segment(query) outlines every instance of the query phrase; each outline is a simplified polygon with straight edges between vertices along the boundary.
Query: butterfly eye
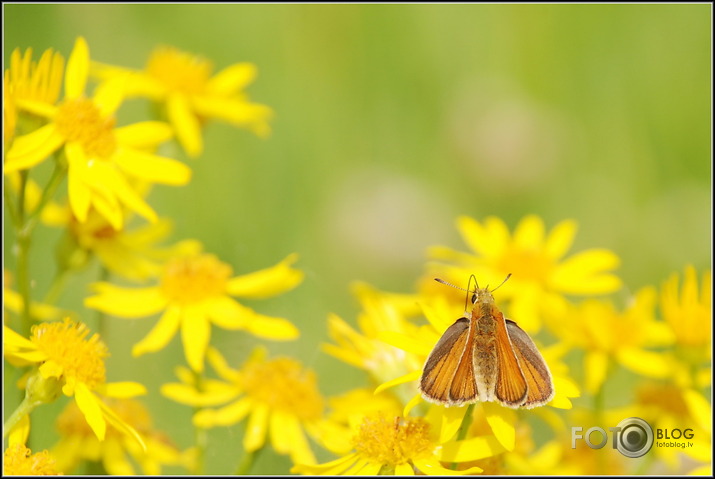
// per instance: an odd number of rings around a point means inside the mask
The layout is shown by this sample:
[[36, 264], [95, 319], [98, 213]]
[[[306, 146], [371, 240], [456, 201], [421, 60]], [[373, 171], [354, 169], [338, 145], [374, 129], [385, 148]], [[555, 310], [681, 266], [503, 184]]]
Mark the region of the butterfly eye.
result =
[[474, 305], [476, 303], [478, 298], [477, 299], [477, 295], [475, 292], [472, 296], [471, 300]]

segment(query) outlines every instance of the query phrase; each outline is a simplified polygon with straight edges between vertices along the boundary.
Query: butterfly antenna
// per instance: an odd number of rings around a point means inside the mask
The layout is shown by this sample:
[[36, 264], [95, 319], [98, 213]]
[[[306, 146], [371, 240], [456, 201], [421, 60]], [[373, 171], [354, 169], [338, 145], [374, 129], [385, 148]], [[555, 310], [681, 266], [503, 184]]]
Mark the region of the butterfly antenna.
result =
[[509, 273], [499, 286], [495, 287], [491, 292], [493, 292], [495, 291], [500, 287], [510, 278], [512, 274], [510, 273]]

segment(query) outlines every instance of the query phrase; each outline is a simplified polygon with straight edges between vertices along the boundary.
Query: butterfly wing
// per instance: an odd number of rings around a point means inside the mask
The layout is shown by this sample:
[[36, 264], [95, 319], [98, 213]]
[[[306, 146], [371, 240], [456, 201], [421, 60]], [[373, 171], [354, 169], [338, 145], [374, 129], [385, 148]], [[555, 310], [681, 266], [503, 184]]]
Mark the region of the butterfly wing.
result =
[[520, 407], [531, 408], [543, 405], [547, 403], [553, 399], [554, 393], [553, 381], [548, 367], [533, 341], [515, 322], [507, 319], [506, 324], [507, 330], [512, 343], [514, 352], [518, 358], [521, 369], [528, 385], [528, 393], [526, 399]]
[[507, 331], [508, 326], [505, 325], [505, 321], [501, 312], [494, 313], [496, 324], [496, 347], [497, 367], [496, 381], [494, 392], [497, 400], [503, 404], [510, 407], [518, 407], [522, 405], [527, 398], [528, 390], [528, 385], [525, 376], [522, 372], [518, 358]]
[[419, 389], [424, 397], [433, 402], [449, 405], [457, 405], [473, 399], [477, 396], [477, 389], [475, 380], [472, 360], [473, 348], [468, 348], [470, 336], [474, 332], [470, 330], [470, 322], [468, 318], [460, 318], [448, 328], [437, 343], [427, 359], [420, 381]]

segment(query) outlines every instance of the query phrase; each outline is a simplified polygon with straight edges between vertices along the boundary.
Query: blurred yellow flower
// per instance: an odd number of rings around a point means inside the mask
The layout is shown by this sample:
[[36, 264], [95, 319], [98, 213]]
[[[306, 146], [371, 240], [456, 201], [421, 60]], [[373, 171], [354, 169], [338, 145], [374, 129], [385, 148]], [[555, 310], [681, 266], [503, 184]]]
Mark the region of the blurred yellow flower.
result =
[[108, 422], [123, 433], [131, 436], [144, 448], [144, 442], [135, 430], [115, 414], [97, 395], [112, 397], [130, 397], [146, 393], [144, 386], [135, 382], [106, 383], [105, 359], [109, 354], [107, 348], [97, 333], [87, 340], [89, 329], [83, 324], [66, 319], [61, 322], [43, 323], [33, 326], [30, 340], [24, 338], [7, 327], [4, 327], [4, 353], [13, 364], [28, 365], [36, 365], [38, 369], [27, 381], [25, 403], [29, 405], [28, 412], [37, 405], [54, 401], [61, 393], [69, 397], [74, 397], [78, 406], [92, 430], [100, 440], [104, 440]]
[[610, 271], [619, 265], [619, 258], [611, 251], [604, 249], [588, 249], [564, 259], [571, 246], [576, 232], [576, 223], [571, 220], [560, 221], [546, 237], [543, 220], [534, 214], [523, 218], [511, 236], [503, 221], [496, 217], [488, 217], [483, 224], [467, 216], [458, 217], [457, 225], [465, 243], [472, 249], [473, 253], [458, 252], [446, 247], [432, 247], [428, 254], [435, 262], [428, 265], [429, 272], [423, 280], [423, 289], [433, 289], [432, 277], [438, 276], [457, 285], [463, 284], [473, 273], [482, 285], [499, 285], [508, 274], [512, 275], [508, 285], [500, 290], [503, 301], [508, 302], [508, 306], [502, 309], [507, 317], [515, 321], [527, 332], [537, 332], [540, 328], [544, 315], [562, 312], [567, 305], [563, 295], [592, 295], [609, 293], [617, 290], [621, 285], [621, 280]]
[[83, 266], [95, 255], [108, 271], [120, 277], [136, 281], [142, 281], [159, 276], [166, 261], [174, 256], [200, 253], [201, 244], [194, 240], [186, 240], [180, 241], [171, 246], [161, 247], [156, 245], [170, 236], [174, 224], [169, 218], [159, 218], [157, 222], [130, 229], [125, 227], [117, 231], [108, 221], [93, 208], [89, 210], [86, 221], [81, 223], [72, 213], [70, 209], [50, 202], [42, 213], [43, 223], [67, 229], [59, 259], [70, 269]]
[[369, 372], [376, 381], [380, 383], [420, 367], [424, 360], [386, 343], [378, 338], [381, 332], [391, 331], [408, 335], [417, 328], [405, 319], [406, 310], [402, 303], [408, 302], [416, 306], [417, 296], [409, 295], [410, 299], [398, 298], [394, 295], [386, 295], [363, 284], [356, 284], [353, 288], [353, 292], [360, 302], [362, 310], [358, 316], [358, 332], [335, 314], [328, 315], [328, 329], [330, 337], [336, 344], [321, 344], [321, 350], [351, 365]]
[[180, 465], [190, 470], [192, 466], [193, 455], [191, 450], [183, 453], [174, 446], [170, 438], [153, 427], [149, 411], [138, 401], [130, 399], [104, 400], [107, 405], [120, 418], [135, 429], [142, 437], [146, 444], [146, 451], [142, 450], [135, 441], [131, 440], [112, 427], [108, 428], [104, 441], [99, 442], [75, 403], [69, 403], [55, 422], [61, 439], [52, 449], [53, 456], [57, 458], [57, 468], [69, 474], [83, 461], [101, 462], [109, 475], [135, 475], [136, 471], [129, 457], [140, 466], [143, 474], [150, 475], [161, 475], [163, 465]]
[[[669, 438], [656, 439], [650, 454], [655, 454], [673, 470], [678, 469], [681, 464], [681, 453], [703, 463], [712, 463], [712, 408], [709, 398], [695, 390], [670, 383], [647, 381], [636, 385], [634, 402], [626, 406], [608, 410], [605, 421], [616, 424], [622, 419], [635, 416], [646, 420], [653, 429], [668, 432]], [[686, 429], [690, 429], [691, 437], [678, 437], [676, 442], [672, 440], [673, 431], [677, 430], [684, 435]], [[689, 444], [688, 447], [661, 446], [663, 442]], [[677, 472], [684, 472], [680, 468]]]
[[50, 49], [46, 50], [37, 62], [32, 60], [33, 49], [28, 48], [23, 55], [18, 47], [10, 55], [10, 68], [5, 70], [4, 79], [3, 98], [4, 152], [13, 141], [18, 121], [18, 100], [22, 105], [22, 101], [36, 101], [55, 105], [59, 96], [64, 68], [64, 59], [61, 54]]
[[577, 306], [570, 306], [560, 319], [550, 321], [549, 327], [556, 336], [563, 340], [566, 345], [585, 351], [584, 362], [585, 385], [588, 392], [596, 393], [608, 376], [611, 361], [615, 361], [630, 370], [647, 377], [663, 378], [669, 376], [673, 371], [671, 354], [664, 352], [651, 351], [644, 348], [672, 345], [674, 337], [666, 323], [656, 320], [654, 314], [656, 295], [654, 288], [646, 287], [640, 290], [627, 308], [622, 312], [617, 311], [611, 302], [596, 300], [587, 300]]
[[700, 292], [698, 289], [698, 282], [697, 273], [694, 267], [688, 265], [685, 269], [682, 286], [679, 291], [679, 276], [676, 272], [661, 286], [660, 306], [664, 319], [674, 333], [679, 356], [693, 366], [699, 366], [710, 361], [711, 355], [712, 305], [712, 293], [711, 274], [709, 270], [703, 273]]
[[194, 416], [194, 424], [203, 428], [234, 425], [248, 417], [246, 433], [243, 439], [243, 447], [248, 452], [254, 452], [264, 447], [270, 433], [270, 442], [277, 453], [289, 455], [294, 462], [315, 463], [315, 458], [304, 432], [332, 451], [347, 448], [340, 436], [336, 436], [337, 427], [323, 417], [325, 400], [317, 389], [317, 378], [314, 372], [305, 368], [294, 359], [283, 357], [267, 360], [265, 348], [258, 347], [239, 371], [231, 368], [217, 350], [210, 348], [208, 360], [224, 382], [202, 380], [201, 385], [196, 384], [191, 375], [181, 373], [182, 383], [164, 384], [161, 389], [162, 394], [179, 403], [200, 407], [234, 401], [227, 406], [217, 409], [203, 409]]
[[239, 127], [244, 127], [263, 137], [269, 133], [268, 121], [273, 111], [267, 106], [250, 102], [242, 90], [253, 81], [257, 73], [255, 65], [248, 63], [236, 63], [224, 69], [212, 77], [213, 65], [207, 59], [184, 52], [172, 47], [163, 46], [155, 49], [142, 72], [97, 63], [93, 65], [93, 74], [103, 80], [110, 81], [120, 78], [124, 81], [124, 95], [128, 97], [146, 97], [165, 106], [167, 118], [173, 127], [178, 140], [188, 155], [195, 157], [201, 154], [203, 147], [201, 129], [206, 120], [215, 118]]
[[93, 284], [93, 289], [97, 294], [85, 299], [85, 306], [122, 318], [134, 319], [152, 315], [163, 311], [160, 320], [144, 339], [134, 345], [132, 352], [134, 356], [163, 349], [180, 329], [186, 360], [192, 369], [199, 372], [203, 370], [206, 351], [210, 342], [211, 324], [227, 330], [245, 330], [259, 337], [276, 340], [289, 340], [298, 337], [300, 331], [288, 320], [260, 314], [234, 300], [231, 296], [250, 298], [264, 298], [276, 295], [292, 289], [302, 282], [304, 272], [290, 267], [298, 258], [297, 254], [292, 254], [276, 265], [259, 271], [231, 278], [233, 268], [209, 254], [193, 254], [171, 258], [165, 265], [159, 285], [145, 288], [125, 288], [102, 282]]
[[5, 174], [34, 167], [63, 146], [69, 170], [68, 186], [70, 205], [75, 216], [82, 222], [86, 221], [91, 205], [109, 221], [115, 229], [121, 228], [123, 221], [121, 205], [125, 206], [152, 221], [156, 221], [156, 214], [132, 186], [130, 180], [137, 180], [174, 185], [182, 185], [188, 183], [191, 172], [186, 166], [175, 160], [158, 156], [147, 152], [171, 137], [170, 128], [164, 123], [153, 121], [143, 122], [115, 129], [113, 114], [121, 103], [121, 81], [108, 82], [97, 89], [93, 98], [89, 99], [84, 96], [89, 66], [89, 50], [84, 38], [78, 37], [65, 73], [65, 98], [58, 106], [41, 99], [16, 100], [17, 108], [48, 119], [49, 123], [30, 133], [16, 138], [7, 153], [4, 168]]
[[453, 469], [446, 468], [443, 463], [450, 465], [472, 461], [488, 457], [503, 451], [493, 436], [473, 438], [461, 441], [440, 441], [439, 431], [426, 418], [412, 417], [388, 416], [382, 413], [365, 416], [352, 438], [353, 452], [333, 461], [321, 465], [296, 464], [290, 472], [311, 475], [412, 475], [418, 474], [435, 475], [463, 475], [481, 472], [482, 468], [476, 467]]
[[46, 451], [39, 452], [34, 454], [24, 444], [12, 444], [4, 451], [3, 468], [3, 475], [16, 476], [61, 475], [56, 466], [54, 458]]

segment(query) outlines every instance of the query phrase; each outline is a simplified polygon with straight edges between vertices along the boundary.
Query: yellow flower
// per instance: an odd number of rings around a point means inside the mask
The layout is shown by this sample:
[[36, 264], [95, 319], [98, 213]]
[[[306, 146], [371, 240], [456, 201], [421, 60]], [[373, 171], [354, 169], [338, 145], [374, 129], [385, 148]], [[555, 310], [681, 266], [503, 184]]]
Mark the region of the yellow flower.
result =
[[[681, 453], [695, 460], [705, 463], [712, 463], [712, 408], [709, 398], [693, 389], [670, 383], [647, 381], [637, 385], [635, 389], [635, 400], [628, 406], [609, 410], [605, 419], [609, 424], [616, 424], [627, 417], [639, 417], [648, 422], [656, 435], [658, 430], [669, 434], [668, 438], [656, 439], [650, 454], [655, 454], [673, 469], [677, 469], [681, 464]], [[678, 437], [676, 441], [672, 440], [674, 431], [678, 430], [680, 434], [684, 434], [687, 428], [693, 437]], [[660, 443], [675, 442], [685, 444], [690, 443], [686, 448], [664, 446]]]
[[655, 319], [654, 312], [656, 297], [655, 288], [645, 287], [636, 294], [634, 299], [624, 312], [618, 312], [610, 301], [587, 300], [577, 306], [570, 306], [561, 318], [550, 323], [549, 327], [556, 336], [561, 338], [568, 346], [585, 350], [584, 363], [586, 390], [591, 393], [597, 392], [607, 378], [611, 361], [615, 361], [634, 372], [649, 377], [662, 378], [670, 376], [673, 371], [671, 355], [664, 352], [651, 351], [643, 348], [671, 345], [674, 339], [673, 335], [666, 324]]
[[418, 296], [410, 295], [399, 297], [379, 292], [364, 284], [356, 284], [352, 289], [363, 307], [358, 317], [359, 333], [335, 314], [328, 315], [328, 327], [330, 338], [338, 344], [322, 344], [321, 349], [327, 353], [355, 367], [368, 371], [377, 382], [383, 382], [421, 366], [423, 360], [416, 357], [379, 339], [380, 332], [390, 331], [405, 334], [409, 334], [417, 328], [406, 320], [405, 314], [412, 312], [404, 307], [410, 302], [413, 310]]
[[144, 443], [135, 430], [109, 409], [97, 395], [112, 397], [130, 397], [146, 393], [146, 389], [141, 384], [133, 382], [107, 383], [104, 359], [109, 355], [107, 348], [97, 334], [87, 339], [89, 331], [84, 324], [65, 319], [61, 322], [44, 323], [33, 326], [30, 340], [24, 338], [7, 327], [4, 327], [4, 339], [5, 355], [11, 360], [21, 364], [34, 365], [38, 367], [37, 371], [28, 381], [26, 388], [26, 401], [31, 402], [31, 407], [53, 401], [61, 393], [69, 397], [74, 397], [88, 424], [99, 439], [104, 440], [108, 422], [117, 429], [133, 437], [144, 448]]
[[185, 240], [168, 247], [160, 247], [156, 245], [169, 236], [173, 228], [172, 221], [167, 218], [160, 218], [156, 223], [146, 224], [136, 228], [116, 230], [110, 223], [93, 208], [89, 211], [85, 222], [78, 221], [69, 208], [51, 203], [43, 210], [42, 221], [49, 225], [65, 228], [67, 233], [62, 244], [60, 260], [65, 262], [69, 270], [83, 266], [95, 255], [106, 269], [116, 275], [133, 281], [142, 281], [159, 276], [166, 261], [173, 256], [199, 253], [201, 246], [196, 240]]
[[522, 219], [511, 236], [503, 220], [490, 216], [482, 224], [466, 216], [459, 217], [457, 225], [466, 244], [472, 249], [474, 253], [460, 253], [445, 247], [434, 247], [429, 250], [429, 257], [439, 262], [430, 265], [430, 275], [425, 277], [425, 288], [434, 288], [432, 279], [435, 275], [460, 286], [474, 273], [481, 286], [500, 284], [508, 274], [512, 275], [507, 285], [500, 290], [502, 300], [510, 302], [504, 310], [506, 316], [515, 321], [527, 332], [535, 332], [539, 330], [544, 315], [564, 311], [566, 304], [563, 295], [593, 295], [609, 293], [617, 290], [621, 285], [620, 279], [609, 271], [619, 264], [619, 258], [607, 249], [591, 249], [563, 258], [571, 247], [576, 231], [576, 222], [569, 220], [563, 221], [554, 227], [546, 238], [542, 219], [533, 214]]
[[685, 269], [682, 287], [679, 292], [679, 277], [676, 272], [662, 285], [660, 303], [663, 318], [673, 331], [680, 356], [688, 363], [698, 366], [705, 362], [709, 362], [711, 354], [712, 305], [711, 274], [709, 270], [704, 272], [699, 295], [697, 274], [694, 267], [688, 265]]
[[316, 375], [291, 358], [283, 357], [267, 360], [265, 349], [258, 347], [240, 370], [230, 368], [223, 357], [212, 347], [207, 358], [224, 382], [203, 380], [199, 386], [186, 371], [179, 371], [183, 383], [164, 384], [161, 389], [162, 394], [180, 403], [200, 407], [234, 401], [221, 409], [203, 409], [194, 416], [194, 424], [203, 428], [233, 425], [248, 417], [246, 433], [243, 439], [243, 447], [248, 452], [254, 452], [265, 446], [269, 435], [272, 446], [280, 454], [288, 454], [294, 462], [315, 463], [315, 457], [305, 436], [305, 432], [326, 447], [333, 449], [342, 447], [340, 437], [333, 434], [336, 428], [323, 418], [325, 400], [318, 390]]
[[93, 284], [96, 295], [85, 299], [85, 306], [119, 317], [134, 319], [163, 312], [159, 321], [146, 337], [134, 346], [132, 354], [137, 356], [164, 348], [180, 328], [186, 361], [194, 371], [202, 371], [205, 353], [210, 341], [211, 323], [226, 330], [245, 330], [259, 337], [277, 340], [288, 340], [296, 338], [299, 334], [297, 328], [286, 319], [266, 316], [258, 313], [234, 300], [230, 296], [249, 298], [265, 298], [285, 292], [297, 286], [303, 280], [303, 272], [290, 266], [297, 260], [297, 254], [292, 254], [273, 267], [232, 278], [232, 268], [208, 253], [171, 258], [165, 266], [158, 286], [143, 288], [125, 288], [102, 282]]
[[37, 62], [32, 60], [33, 49], [27, 48], [23, 56], [18, 47], [12, 53], [10, 59], [10, 67], [4, 74], [3, 104], [4, 124], [4, 152], [9, 147], [14, 137], [18, 119], [17, 101], [37, 101], [55, 105], [59, 96], [64, 68], [64, 59], [61, 54], [50, 49], [46, 50]]
[[165, 106], [167, 117], [174, 129], [177, 138], [187, 154], [193, 157], [200, 155], [203, 149], [201, 127], [207, 119], [215, 118], [239, 127], [245, 127], [262, 136], [269, 133], [268, 120], [273, 113], [269, 107], [248, 101], [243, 89], [254, 80], [257, 73], [255, 65], [248, 63], [235, 63], [213, 76], [213, 65], [206, 59], [184, 52], [172, 47], [159, 47], [151, 54], [144, 71], [134, 71], [95, 63], [93, 74], [107, 81], [122, 77], [125, 82], [125, 96], [130, 97], [137, 96], [146, 97]]
[[169, 437], [154, 429], [149, 412], [140, 402], [130, 399], [116, 399], [104, 402], [121, 419], [136, 429], [146, 443], [146, 451], [140, 449], [135, 441], [130, 440], [113, 427], [108, 428], [105, 441], [98, 441], [76, 404], [70, 402], [55, 422], [61, 438], [52, 450], [53, 456], [57, 458], [57, 468], [67, 473], [71, 472], [83, 461], [101, 461], [107, 473], [114, 475], [132, 475], [136, 474], [133, 464], [129, 457], [140, 466], [143, 474], [150, 475], [159, 475], [162, 471], [162, 465], [182, 465], [188, 469], [191, 465], [192, 458], [191, 451], [182, 454], [172, 443]]
[[76, 42], [66, 70], [64, 100], [58, 105], [35, 99], [16, 100], [17, 108], [47, 119], [49, 123], [30, 133], [16, 138], [7, 153], [4, 168], [6, 174], [33, 167], [63, 146], [68, 166], [68, 186], [70, 205], [75, 216], [84, 223], [91, 205], [107, 219], [115, 229], [120, 229], [123, 222], [121, 205], [125, 206], [152, 221], [156, 221], [156, 214], [132, 186], [130, 180], [136, 180], [174, 185], [185, 185], [190, 179], [190, 170], [180, 162], [148, 153], [146, 149], [152, 149], [171, 137], [170, 128], [164, 123], [152, 121], [115, 128], [113, 114], [121, 103], [121, 81], [108, 82], [96, 90], [94, 97], [90, 99], [84, 96], [89, 66], [89, 51], [85, 40], [80, 37]]
[[461, 475], [478, 473], [483, 470], [478, 467], [463, 468], [456, 470], [446, 468], [443, 463], [448, 465], [481, 459], [504, 451], [492, 436], [471, 438], [467, 440], [441, 442], [439, 431], [426, 418], [391, 416], [379, 414], [364, 417], [352, 439], [353, 452], [333, 461], [320, 465], [296, 464], [290, 472], [312, 475], [411, 475], [419, 474], [434, 475]]
[[3, 470], [3, 475], [20, 475], [24, 476], [33, 475], [62, 475], [58, 471], [55, 465], [55, 461], [46, 450], [32, 455], [32, 451], [22, 444], [12, 444], [4, 451]]

